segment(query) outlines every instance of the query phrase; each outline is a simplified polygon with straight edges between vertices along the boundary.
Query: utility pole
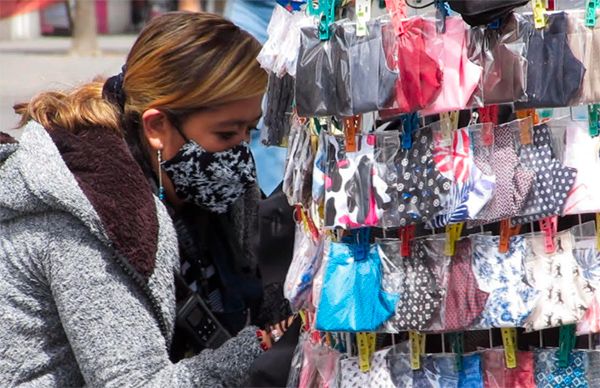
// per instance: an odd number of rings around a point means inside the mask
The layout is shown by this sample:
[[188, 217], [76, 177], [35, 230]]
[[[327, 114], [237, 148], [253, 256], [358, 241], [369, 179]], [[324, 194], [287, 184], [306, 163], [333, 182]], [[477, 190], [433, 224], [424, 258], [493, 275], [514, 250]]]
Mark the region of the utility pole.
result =
[[75, 0], [75, 9], [73, 21], [73, 31], [71, 53], [84, 56], [99, 55], [100, 52], [97, 37], [96, 7], [95, 0]]

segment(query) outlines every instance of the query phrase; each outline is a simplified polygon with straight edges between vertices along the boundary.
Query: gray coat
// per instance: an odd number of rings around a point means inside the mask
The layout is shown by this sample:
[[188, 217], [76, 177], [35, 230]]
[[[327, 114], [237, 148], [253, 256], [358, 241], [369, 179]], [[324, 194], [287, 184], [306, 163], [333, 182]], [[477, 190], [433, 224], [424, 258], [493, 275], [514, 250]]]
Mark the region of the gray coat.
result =
[[[253, 328], [247, 328], [216, 351], [206, 350], [196, 356], [174, 364], [169, 361], [168, 354], [175, 319], [174, 274], [179, 265], [176, 235], [165, 208], [140, 181], [141, 170], [129, 168], [133, 159], [124, 149], [120, 138], [96, 131], [83, 142], [75, 135], [58, 137], [32, 121], [26, 127], [19, 143], [0, 135], [0, 386], [144, 386], [171, 387], [241, 385], [252, 362], [261, 353]], [[105, 188], [127, 186], [124, 182], [132, 182], [130, 191], [111, 196]], [[72, 155], [82, 143], [83, 149], [78, 158]], [[120, 203], [128, 201], [130, 206], [121, 211]], [[101, 202], [113, 210], [99, 209]]]

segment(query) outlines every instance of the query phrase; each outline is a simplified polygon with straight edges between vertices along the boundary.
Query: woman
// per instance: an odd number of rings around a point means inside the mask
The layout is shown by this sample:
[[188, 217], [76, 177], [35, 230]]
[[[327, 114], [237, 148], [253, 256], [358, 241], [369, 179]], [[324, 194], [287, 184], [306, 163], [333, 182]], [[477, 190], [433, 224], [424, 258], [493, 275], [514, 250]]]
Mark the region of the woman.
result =
[[[48, 386], [241, 386], [252, 362], [262, 352], [253, 327], [246, 327], [217, 350], [206, 350], [174, 364], [169, 358], [175, 322], [187, 329], [184, 345], [193, 336], [192, 352], [224, 343], [228, 332], [238, 332], [252, 299], [260, 298], [252, 284], [253, 266], [234, 256], [226, 238], [214, 234], [233, 229], [223, 225], [233, 203], [255, 182], [253, 161], [247, 145], [248, 133], [261, 115], [260, 103], [267, 79], [255, 59], [261, 47], [256, 40], [219, 16], [199, 13], [169, 13], [154, 19], [141, 33], [128, 56], [124, 72], [104, 83], [94, 82], [68, 92], [46, 92], [15, 108], [25, 128], [19, 143], [6, 135], [0, 136], [0, 344], [0, 384]], [[189, 252], [198, 252], [202, 257], [189, 257], [177, 279], [192, 286], [191, 291], [182, 293], [176, 314], [174, 277], [179, 271], [178, 235], [197, 236], [191, 217], [207, 216], [200, 230], [212, 232], [218, 248], [205, 251], [180, 240], [183, 260]], [[205, 305], [217, 314], [223, 313], [222, 319], [213, 317]], [[177, 231], [173, 226], [169, 212], [176, 218]]]

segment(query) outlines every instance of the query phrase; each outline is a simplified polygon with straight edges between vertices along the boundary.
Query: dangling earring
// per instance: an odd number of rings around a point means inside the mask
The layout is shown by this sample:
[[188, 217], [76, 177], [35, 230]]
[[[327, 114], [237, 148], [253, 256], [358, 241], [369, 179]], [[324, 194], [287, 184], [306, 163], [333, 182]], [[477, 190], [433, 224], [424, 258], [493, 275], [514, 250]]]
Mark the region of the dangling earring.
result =
[[163, 186], [161, 169], [162, 161], [162, 151], [160, 148], [157, 152], [158, 164], [158, 174], [159, 188], [158, 197], [160, 201], [164, 201], [165, 195], [165, 191]]

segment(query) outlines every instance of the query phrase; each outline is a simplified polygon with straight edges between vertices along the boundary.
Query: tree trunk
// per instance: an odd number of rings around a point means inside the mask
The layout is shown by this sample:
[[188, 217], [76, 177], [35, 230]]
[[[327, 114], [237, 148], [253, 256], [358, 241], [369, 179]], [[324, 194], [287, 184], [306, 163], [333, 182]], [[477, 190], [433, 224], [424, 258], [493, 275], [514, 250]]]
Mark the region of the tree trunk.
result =
[[75, 0], [75, 6], [72, 46], [71, 52], [77, 55], [89, 56], [90, 55], [99, 55], [99, 48], [97, 38], [97, 26], [95, 4], [95, 0]]

